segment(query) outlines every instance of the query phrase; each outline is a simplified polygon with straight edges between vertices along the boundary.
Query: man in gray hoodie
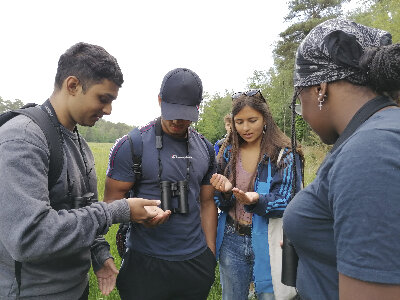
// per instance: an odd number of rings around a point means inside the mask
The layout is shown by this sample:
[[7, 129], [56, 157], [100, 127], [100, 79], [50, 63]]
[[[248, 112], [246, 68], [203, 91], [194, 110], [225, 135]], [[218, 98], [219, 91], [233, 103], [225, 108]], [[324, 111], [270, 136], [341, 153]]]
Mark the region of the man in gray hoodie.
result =
[[117, 271], [109, 251], [109, 245], [102, 236], [113, 223], [134, 221], [140, 223], [150, 220], [161, 224], [169, 215], [157, 207], [160, 201], [135, 198], [117, 200], [109, 204], [96, 201], [93, 205], [77, 208], [73, 203], [84, 195], [90, 195], [92, 199], [97, 199], [97, 182], [93, 156], [85, 140], [80, 137], [75, 125], [92, 126], [103, 116], [111, 113], [111, 104], [117, 97], [119, 89], [123, 82], [123, 76], [115, 58], [99, 46], [83, 43], [78, 43], [70, 48], [60, 57], [52, 95], [43, 105], [48, 116], [58, 129], [62, 143], [64, 162], [61, 174], [55, 185], [49, 189], [48, 180], [50, 153], [45, 135], [38, 125], [29, 118], [22, 115], [15, 117], [0, 127], [0, 299], [27, 299], [56, 300], [88, 299], [88, 271], [92, 262], [102, 293], [107, 294], [114, 288]]

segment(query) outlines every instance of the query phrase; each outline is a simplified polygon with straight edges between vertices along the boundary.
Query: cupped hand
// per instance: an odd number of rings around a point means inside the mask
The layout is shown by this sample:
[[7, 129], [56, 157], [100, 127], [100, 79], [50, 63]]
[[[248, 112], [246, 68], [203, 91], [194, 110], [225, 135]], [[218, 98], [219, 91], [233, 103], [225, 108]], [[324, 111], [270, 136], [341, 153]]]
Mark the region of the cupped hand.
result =
[[228, 192], [232, 191], [232, 184], [224, 175], [215, 173], [216, 174], [213, 174], [210, 180], [211, 185], [217, 190], [221, 192]]
[[[131, 221], [133, 221], [137, 223], [142, 223], [146, 222], [155, 217], [159, 214], [159, 211], [155, 208], [162, 202], [159, 200], [151, 200], [140, 198], [128, 198], [127, 201], [129, 205], [130, 209], [130, 213]], [[150, 207], [152, 207], [155, 209], [150, 209]]]
[[171, 214], [171, 211], [169, 210], [164, 211], [160, 208], [156, 206], [145, 206], [144, 208], [151, 214], [156, 213], [156, 216], [143, 222], [143, 225], [150, 228], [155, 227], [164, 223], [168, 220]]
[[259, 194], [255, 192], [245, 192], [237, 188], [233, 188], [232, 191], [237, 201], [244, 205], [248, 205], [255, 204], [258, 202], [259, 198]]
[[102, 294], [108, 296], [113, 289], [114, 289], [116, 282], [116, 278], [119, 272], [116, 267], [113, 259], [112, 258], [108, 258], [104, 263], [101, 269], [98, 270], [95, 274], [97, 278], [99, 288]]

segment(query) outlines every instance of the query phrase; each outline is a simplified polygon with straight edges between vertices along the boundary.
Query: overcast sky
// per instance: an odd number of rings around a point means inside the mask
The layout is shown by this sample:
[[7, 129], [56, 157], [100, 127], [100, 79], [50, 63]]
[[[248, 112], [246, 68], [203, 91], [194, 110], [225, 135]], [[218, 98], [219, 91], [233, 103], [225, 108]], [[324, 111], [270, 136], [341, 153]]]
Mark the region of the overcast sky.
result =
[[117, 59], [124, 75], [125, 82], [120, 90], [118, 99], [114, 102], [112, 114], [104, 119], [114, 122], [122, 122], [131, 125], [142, 125], [160, 115], [157, 98], [163, 76], [170, 70], [179, 67], [189, 68], [196, 72], [202, 80], [204, 91], [212, 94], [226, 91], [243, 91], [254, 70], [268, 70], [272, 65], [272, 51], [279, 34], [288, 26], [283, 19], [287, 12], [286, 0], [269, 1], [265, 0], [211, 0], [193, 1], [189, 0], [103, 1], [72, 0], [66, 1], [24, 0], [0, 1], [0, 96], [6, 100], [20, 99], [24, 102], [32, 102], [41, 103], [49, 97], [52, 91], [59, 56], [72, 45], [80, 41], [101, 45]]

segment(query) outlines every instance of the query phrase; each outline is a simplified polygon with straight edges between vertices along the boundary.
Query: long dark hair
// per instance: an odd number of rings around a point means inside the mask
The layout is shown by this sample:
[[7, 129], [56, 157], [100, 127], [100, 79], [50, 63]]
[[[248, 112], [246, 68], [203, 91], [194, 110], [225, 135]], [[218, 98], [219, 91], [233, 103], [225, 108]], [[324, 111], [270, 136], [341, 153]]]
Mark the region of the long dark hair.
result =
[[[271, 114], [270, 110], [266, 101], [260, 92], [252, 96], [247, 96], [244, 94], [234, 99], [232, 103], [232, 114], [231, 149], [230, 160], [223, 174], [229, 178], [234, 186], [236, 186], [236, 170], [237, 158], [240, 146], [244, 141], [237, 132], [234, 121], [235, 117], [244, 107], [248, 106], [262, 114], [265, 125], [260, 146], [260, 153], [258, 159], [259, 163], [265, 155], [271, 159], [271, 162], [276, 163], [280, 152], [282, 148], [287, 148], [288, 150], [285, 155], [288, 155], [293, 149], [290, 139], [284, 134], [276, 124]], [[252, 189], [252, 185], [257, 172], [254, 172], [252, 179], [249, 184], [249, 189]], [[303, 161], [303, 154], [300, 148], [297, 151]], [[283, 164], [284, 159], [281, 159], [279, 164]]]

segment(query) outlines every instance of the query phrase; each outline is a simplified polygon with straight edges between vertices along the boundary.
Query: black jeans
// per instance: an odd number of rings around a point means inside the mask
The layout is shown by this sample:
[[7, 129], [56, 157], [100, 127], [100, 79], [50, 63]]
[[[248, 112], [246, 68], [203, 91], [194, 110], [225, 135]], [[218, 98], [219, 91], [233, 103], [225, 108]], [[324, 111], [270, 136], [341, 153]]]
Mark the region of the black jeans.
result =
[[181, 261], [169, 261], [148, 256], [134, 251], [128, 250], [123, 257], [124, 261], [121, 267], [120, 272], [117, 278], [117, 286], [122, 300], [191, 300], [203, 300], [207, 298], [210, 289], [215, 279], [215, 274], [216, 260], [214, 255], [208, 247], [203, 253], [192, 259]]

